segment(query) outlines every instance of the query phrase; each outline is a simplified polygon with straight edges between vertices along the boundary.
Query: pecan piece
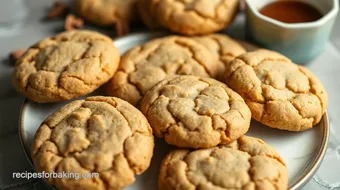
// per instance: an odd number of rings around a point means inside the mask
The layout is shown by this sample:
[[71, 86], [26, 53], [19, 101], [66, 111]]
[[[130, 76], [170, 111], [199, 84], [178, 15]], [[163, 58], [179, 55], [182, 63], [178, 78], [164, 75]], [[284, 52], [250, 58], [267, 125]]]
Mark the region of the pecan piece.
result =
[[55, 1], [54, 5], [53, 6], [49, 11], [47, 17], [47, 19], [51, 20], [56, 19], [56, 18], [65, 16], [69, 11], [69, 8], [64, 2], [60, 1]]
[[68, 14], [66, 17], [65, 21], [64, 28], [66, 31], [79, 29], [83, 27], [84, 23], [83, 19], [79, 18], [78, 18], [75, 16], [71, 14]]

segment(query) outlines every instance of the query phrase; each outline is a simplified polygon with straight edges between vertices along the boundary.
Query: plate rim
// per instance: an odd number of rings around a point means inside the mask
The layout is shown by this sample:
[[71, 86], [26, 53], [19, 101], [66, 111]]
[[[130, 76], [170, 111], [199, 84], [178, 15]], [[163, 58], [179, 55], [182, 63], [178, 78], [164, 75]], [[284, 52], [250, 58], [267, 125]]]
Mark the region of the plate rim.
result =
[[[330, 129], [329, 119], [328, 114], [326, 110], [320, 121], [322, 128], [322, 139], [318, 149], [311, 163], [293, 184], [288, 187], [288, 190], [297, 190], [303, 187], [314, 175], [320, 166], [324, 158], [326, 152], [329, 139]], [[31, 150], [27, 150], [25, 145], [24, 130], [24, 121], [23, 123], [24, 117], [24, 113], [29, 102], [35, 103], [27, 98], [25, 98], [21, 106], [19, 114], [18, 125], [18, 132], [21, 148], [26, 158], [30, 164], [33, 170], [35, 171], [33, 162], [31, 158]], [[132, 33], [126, 36], [114, 38], [112, 39], [114, 42], [118, 40], [126, 41], [129, 38], [146, 37], [150, 37], [169, 34], [170, 33], [158, 32], [135, 32], [137, 33]]]

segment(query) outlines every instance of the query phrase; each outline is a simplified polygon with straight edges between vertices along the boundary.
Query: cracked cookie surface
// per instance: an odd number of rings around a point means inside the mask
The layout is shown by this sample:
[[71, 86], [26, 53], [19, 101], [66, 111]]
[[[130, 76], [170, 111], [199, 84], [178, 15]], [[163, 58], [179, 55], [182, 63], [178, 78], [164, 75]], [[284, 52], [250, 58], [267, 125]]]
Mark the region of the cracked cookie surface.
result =
[[250, 52], [237, 57], [234, 61], [227, 66], [225, 75], [227, 84], [244, 98], [252, 113], [252, 117], [256, 120], [270, 127], [284, 130], [295, 131], [302, 131], [311, 128], [320, 121], [325, 111], [328, 101], [328, 96], [320, 80], [304, 67], [294, 64], [289, 59], [278, 53], [272, 51], [260, 49], [256, 51]]
[[92, 92], [110, 79], [118, 67], [120, 56], [118, 51], [110, 38], [97, 32], [83, 31], [73, 31], [69, 32], [64, 32], [52, 37], [47, 38], [37, 43], [28, 49], [26, 53], [17, 61], [12, 77], [12, 82], [16, 89], [30, 99], [34, 101], [42, 103], [51, 102], [57, 102], [71, 99], [85, 95]]
[[132, 20], [135, 20], [137, 16], [136, 12], [136, 4], [137, 0], [75, 0], [75, 7], [78, 13], [87, 20], [95, 24], [104, 25], [110, 25], [122, 22], [128, 22]]
[[160, 138], [164, 138], [167, 143], [180, 147], [201, 148], [207, 148], [215, 146], [219, 144], [226, 144], [236, 139], [245, 134], [248, 130], [250, 125], [251, 115], [250, 111], [241, 96], [229, 88], [224, 84], [213, 79], [190, 76], [177, 76], [162, 81], [157, 84], [147, 92], [142, 101], [141, 108], [142, 111], [149, 121], [153, 129], [155, 135]]
[[112, 79], [108, 83], [107, 88], [107, 94], [121, 98], [136, 106], [137, 106], [145, 93], [154, 85], [158, 82], [168, 77], [175, 75], [194, 75], [213, 78], [217, 76], [218, 70], [218, 60], [204, 47], [195, 41], [185, 37], [172, 36], [153, 40], [130, 50], [123, 55], [118, 70]]
[[229, 25], [233, 21], [236, 14], [238, 10], [238, 0], [152, 0], [151, 4], [152, 8], [151, 11], [158, 19], [159, 23], [174, 32], [180, 33], [186, 35], [199, 35], [211, 33], [218, 31]]
[[147, 120], [143, 114], [133, 106], [126, 102], [118, 98], [97, 96], [98, 97], [89, 97], [84, 100], [77, 100], [70, 103], [59, 109], [42, 123], [35, 136], [32, 148], [32, 156], [35, 167], [37, 171], [54, 172], [81, 173], [98, 172], [100, 177], [92, 178], [81, 178], [77, 180], [70, 178], [50, 178], [45, 180], [59, 189], [121, 189], [133, 183], [135, 179], [134, 175], [143, 173], [149, 166], [153, 154], [154, 142], [151, 128]]
[[227, 35], [219, 34], [210, 34], [212, 35], [208, 35], [200, 37], [194, 37], [193, 39], [201, 44], [209, 50], [219, 61], [219, 67], [218, 72], [217, 79], [224, 82], [225, 65], [229, 63], [231, 61], [236, 57], [244, 53], [246, 53], [246, 49], [243, 48], [239, 43], [228, 36]]
[[286, 166], [277, 152], [262, 140], [251, 137], [243, 136], [227, 145], [223, 145], [209, 149], [193, 150], [189, 150], [181, 149], [170, 152], [163, 161], [161, 165], [159, 178], [158, 182], [160, 190], [170, 190], [174, 189], [189, 190], [201, 189], [228, 190], [234, 189], [261, 190], [286, 190], [288, 185], [288, 174]]

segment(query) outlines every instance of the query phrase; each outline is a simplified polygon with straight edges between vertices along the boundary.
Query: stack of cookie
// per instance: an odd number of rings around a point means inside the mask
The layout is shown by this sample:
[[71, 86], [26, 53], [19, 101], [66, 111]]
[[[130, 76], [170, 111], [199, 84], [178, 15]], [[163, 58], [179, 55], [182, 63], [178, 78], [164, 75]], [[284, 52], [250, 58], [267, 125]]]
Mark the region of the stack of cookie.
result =
[[320, 121], [327, 105], [327, 94], [319, 80], [305, 68], [292, 63], [289, 59], [278, 53], [262, 49], [249, 52], [238, 42], [222, 34], [215, 34], [199, 37], [170, 36], [153, 40], [129, 50], [121, 58], [111, 39], [99, 33], [86, 31], [74, 31], [63, 33], [43, 40], [34, 45], [18, 60], [13, 75], [13, 85], [23, 94], [31, 100], [42, 103], [70, 100], [90, 93], [105, 83], [105, 96], [96, 96], [74, 101], [61, 108], [44, 121], [36, 133], [32, 149], [32, 156], [36, 170], [50, 172], [98, 172], [101, 177], [93, 179], [45, 179], [50, 183], [60, 189], [120, 189], [133, 184], [136, 175], [143, 173], [150, 165], [154, 147], [154, 135], [165, 140], [169, 144], [179, 148], [167, 154], [160, 167], [159, 189], [287, 189], [288, 177], [286, 165], [277, 152], [262, 140], [245, 135], [250, 126], [252, 118], [270, 127], [293, 131], [301, 131], [311, 128]]

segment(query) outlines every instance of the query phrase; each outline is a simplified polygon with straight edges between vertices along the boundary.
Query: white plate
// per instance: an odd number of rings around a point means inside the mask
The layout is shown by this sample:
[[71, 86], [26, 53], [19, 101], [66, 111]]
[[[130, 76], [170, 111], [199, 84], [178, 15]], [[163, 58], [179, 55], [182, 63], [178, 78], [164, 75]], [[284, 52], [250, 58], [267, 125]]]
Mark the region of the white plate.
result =
[[[275, 148], [283, 158], [287, 165], [289, 176], [289, 189], [294, 190], [299, 189], [311, 178], [318, 168], [323, 158], [328, 140], [329, 132], [329, 124], [326, 112], [319, 124], [312, 129], [300, 133], [277, 130], [267, 127], [253, 120], [250, 129], [247, 135], [260, 138]], [[35, 133], [42, 121], [60, 107], [68, 102], [53, 104], [43, 104], [35, 103], [25, 99], [20, 116], [19, 127], [19, 132], [24, 151], [30, 161], [30, 154], [31, 144]], [[159, 166], [161, 161], [171, 147], [158, 138], [154, 144], [156, 144], [154, 156], [150, 168], [144, 173], [136, 178], [136, 182], [126, 189], [150, 190], [157, 189], [157, 183]], [[122, 38], [116, 39], [114, 43], [118, 48], [121, 54], [133, 47], [154, 38], [165, 35], [161, 33], [141, 33], [139, 34], [133, 34]]]

